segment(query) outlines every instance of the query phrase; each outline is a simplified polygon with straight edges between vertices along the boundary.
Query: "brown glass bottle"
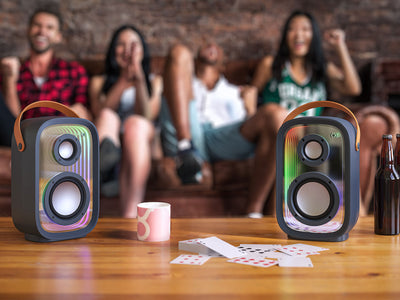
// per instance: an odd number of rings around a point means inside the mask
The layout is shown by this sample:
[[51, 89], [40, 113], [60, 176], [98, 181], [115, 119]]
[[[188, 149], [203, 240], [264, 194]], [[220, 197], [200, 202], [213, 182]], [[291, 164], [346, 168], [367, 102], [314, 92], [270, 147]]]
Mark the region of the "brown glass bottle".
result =
[[394, 162], [396, 170], [400, 177], [400, 134], [396, 134], [396, 144], [394, 152]]
[[376, 173], [375, 180], [374, 205], [374, 215], [375, 233], [385, 235], [394, 235], [399, 234], [399, 188], [400, 180], [394, 164], [394, 159], [392, 143], [392, 135], [383, 135], [383, 140], [381, 152], [380, 165]]

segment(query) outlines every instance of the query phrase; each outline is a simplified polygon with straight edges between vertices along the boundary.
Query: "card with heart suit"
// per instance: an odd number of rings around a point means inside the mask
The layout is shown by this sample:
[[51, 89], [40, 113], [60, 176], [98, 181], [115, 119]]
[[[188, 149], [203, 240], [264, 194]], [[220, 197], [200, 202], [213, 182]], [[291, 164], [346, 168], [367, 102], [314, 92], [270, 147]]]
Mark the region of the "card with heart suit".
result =
[[172, 264], [176, 264], [195, 265], [201, 265], [203, 264], [211, 258], [209, 256], [201, 255], [190, 255], [184, 254], [182, 255], [181, 255], [170, 262]]
[[276, 260], [272, 260], [259, 258], [252, 258], [245, 256], [246, 257], [241, 257], [229, 260], [227, 261], [230, 262], [235, 263], [248, 265], [266, 268], [275, 265], [279, 264], [278, 263]]
[[301, 256], [316, 255], [321, 254], [317, 251], [321, 251], [330, 250], [328, 249], [309, 245], [301, 244], [294, 244], [292, 245], [283, 246], [276, 249], [279, 251], [285, 253], [292, 256]]

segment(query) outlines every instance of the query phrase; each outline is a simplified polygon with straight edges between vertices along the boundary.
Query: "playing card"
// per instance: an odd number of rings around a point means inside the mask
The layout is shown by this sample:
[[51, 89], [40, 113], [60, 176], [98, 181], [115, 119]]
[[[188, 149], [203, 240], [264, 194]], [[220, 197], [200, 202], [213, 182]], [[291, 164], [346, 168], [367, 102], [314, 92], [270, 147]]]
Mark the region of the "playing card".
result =
[[181, 255], [170, 262], [172, 264], [178, 264], [197, 265], [201, 265], [205, 263], [206, 261], [210, 259], [210, 257], [209, 256], [199, 255], [190, 255], [185, 254]]
[[197, 254], [215, 257], [221, 257], [221, 255], [210, 249], [206, 246], [198, 242], [203, 239], [197, 238], [197, 239], [193, 239], [189, 240], [179, 241], [179, 249], [182, 250], [190, 252], [199, 253]]
[[313, 265], [310, 258], [306, 257], [296, 256], [289, 256], [287, 257], [278, 259], [279, 267], [313, 267]]
[[300, 244], [301, 243], [297, 244], [294, 244], [290, 246], [295, 246], [304, 250], [306, 250], [314, 252], [324, 251], [329, 250], [328, 248], [324, 248], [316, 246], [304, 244]]
[[229, 262], [248, 265], [266, 268], [277, 264], [279, 263], [275, 260], [273, 260], [258, 258], [241, 257], [233, 259], [227, 261]]
[[241, 244], [237, 249], [241, 250], [245, 252], [246, 256], [259, 257], [265, 257], [265, 256], [268, 252], [272, 251], [276, 248], [281, 247], [281, 245], [263, 244]]
[[302, 256], [315, 255], [319, 255], [320, 253], [314, 250], [310, 250], [310, 248], [308, 247], [304, 247], [298, 244], [295, 244], [291, 245], [283, 246], [276, 249], [279, 251], [285, 253], [292, 256]]
[[240, 250], [228, 243], [216, 237], [211, 237], [203, 239], [197, 241], [201, 244], [218, 253], [228, 258], [240, 257], [241, 256], [245, 255], [245, 252], [244, 252]]
[[282, 258], [289, 257], [291, 256], [287, 254], [282, 252], [274, 251], [270, 251], [265, 254], [265, 258], [272, 258], [277, 259]]

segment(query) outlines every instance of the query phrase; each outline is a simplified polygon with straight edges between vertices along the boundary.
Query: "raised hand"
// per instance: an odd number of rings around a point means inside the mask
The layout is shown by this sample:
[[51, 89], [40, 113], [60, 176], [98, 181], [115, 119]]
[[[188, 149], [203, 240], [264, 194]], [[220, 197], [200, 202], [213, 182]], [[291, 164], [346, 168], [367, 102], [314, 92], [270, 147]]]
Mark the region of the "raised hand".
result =
[[144, 74], [141, 62], [142, 60], [143, 54], [140, 46], [139, 48], [136, 43], [132, 43], [130, 52], [131, 50], [129, 61], [126, 68], [126, 75], [128, 80], [133, 81], [134, 84], [143, 80], [144, 80]]
[[325, 32], [324, 35], [325, 40], [327, 41], [329, 45], [335, 48], [339, 48], [341, 46], [345, 45], [345, 33], [343, 30], [339, 29], [332, 29]]
[[1, 71], [3, 76], [5, 80], [11, 80], [15, 82], [18, 80], [19, 76], [20, 62], [18, 58], [16, 57], [6, 57], [1, 60]]

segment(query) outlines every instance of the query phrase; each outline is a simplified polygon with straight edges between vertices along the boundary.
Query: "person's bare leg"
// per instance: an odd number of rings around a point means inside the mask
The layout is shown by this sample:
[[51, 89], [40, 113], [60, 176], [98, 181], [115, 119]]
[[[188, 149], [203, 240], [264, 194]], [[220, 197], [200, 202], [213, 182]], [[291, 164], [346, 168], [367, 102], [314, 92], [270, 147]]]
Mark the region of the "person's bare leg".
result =
[[148, 177], [150, 172], [151, 164], [151, 144], [154, 134], [154, 129], [152, 124], [147, 120], [138, 116], [131, 116], [124, 122], [123, 155], [120, 173], [120, 196], [121, 200], [122, 216], [126, 218], [135, 218], [137, 215], [137, 204], [143, 201]]
[[92, 121], [93, 119], [91, 112], [83, 105], [81, 103], [72, 104], [70, 108], [81, 118], [88, 119], [86, 120]]
[[172, 122], [176, 130], [178, 141], [184, 139], [191, 139], [190, 129], [188, 103], [192, 98], [192, 78], [194, 70], [194, 65], [193, 56], [190, 50], [186, 47], [182, 45], [175, 45], [171, 50], [167, 59], [163, 77], [164, 79], [164, 94], [167, 101], [171, 116]]
[[115, 146], [120, 147], [119, 135], [121, 123], [118, 114], [111, 109], [105, 108], [100, 113], [98, 117], [95, 122], [99, 137], [100, 144], [105, 138], [109, 138], [113, 142]]
[[194, 63], [192, 54], [188, 48], [182, 45], [176, 45], [171, 50], [167, 60], [163, 78], [164, 78], [164, 94], [168, 105], [173, 126], [175, 126], [178, 152], [176, 158], [176, 171], [183, 184], [198, 184], [201, 180], [201, 168], [203, 161], [196, 151], [191, 143], [192, 139], [189, 116], [189, 103], [193, 98], [192, 83], [194, 68]]
[[373, 192], [374, 180], [376, 169], [376, 154], [379, 153], [382, 141], [382, 135], [387, 134], [389, 130], [387, 122], [380, 116], [371, 114], [365, 117], [360, 124], [361, 137], [360, 144], [360, 186], [362, 203], [361, 201], [361, 214], [364, 215], [368, 213], [368, 211], [372, 197]]
[[249, 196], [247, 208], [247, 213], [262, 213], [266, 199], [274, 184], [276, 173], [276, 135], [283, 121], [287, 114], [286, 110], [275, 104], [267, 104], [260, 108], [255, 115], [244, 123], [241, 130], [243, 136], [250, 141], [256, 143], [256, 147], [254, 161], [254, 166], [252, 171], [249, 192]]

